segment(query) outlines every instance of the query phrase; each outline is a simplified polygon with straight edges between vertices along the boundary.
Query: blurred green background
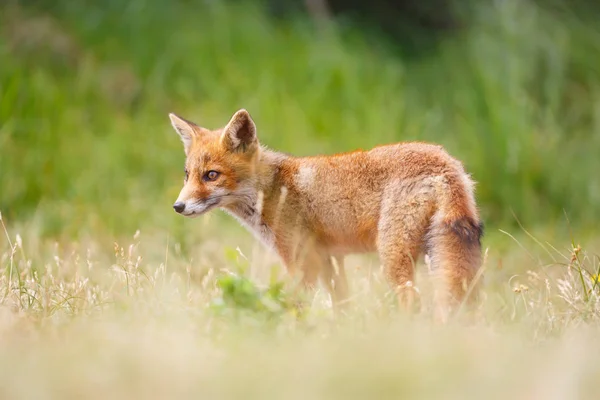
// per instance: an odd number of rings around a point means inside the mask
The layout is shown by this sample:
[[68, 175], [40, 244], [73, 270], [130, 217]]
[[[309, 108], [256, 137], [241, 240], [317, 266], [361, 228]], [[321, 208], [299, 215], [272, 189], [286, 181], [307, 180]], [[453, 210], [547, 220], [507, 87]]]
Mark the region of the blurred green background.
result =
[[166, 115], [173, 111], [209, 128], [221, 127], [238, 108], [248, 108], [258, 125], [260, 141], [272, 148], [298, 155], [347, 151], [400, 140], [437, 141], [462, 160], [477, 182], [477, 196], [488, 230], [515, 228], [517, 217], [527, 228], [565, 229], [567, 221], [580, 232], [593, 232], [600, 213], [600, 9], [591, 2], [481, 1], [456, 7], [446, 1], [235, 1], [181, 0], [25, 1], [3, 0], [0, 6], [0, 212], [10, 222], [34, 225], [45, 238], [76, 238], [85, 235], [112, 237], [132, 234], [137, 229], [167, 231], [183, 242], [191, 226], [170, 209], [182, 185], [184, 153]]

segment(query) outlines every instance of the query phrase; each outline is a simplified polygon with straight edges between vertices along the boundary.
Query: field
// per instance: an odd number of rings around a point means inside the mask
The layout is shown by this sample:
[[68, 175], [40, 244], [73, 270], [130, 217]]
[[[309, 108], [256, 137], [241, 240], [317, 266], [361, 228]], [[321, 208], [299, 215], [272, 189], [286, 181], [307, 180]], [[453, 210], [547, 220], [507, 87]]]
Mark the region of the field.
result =
[[[510, 0], [473, 8], [469, 26], [417, 54], [402, 52], [390, 40], [345, 21], [318, 30], [304, 15], [277, 21], [256, 4], [144, 0], [109, 2], [7, 2], [0, 6], [0, 398], [367, 398], [481, 398], [552, 399], [593, 398], [597, 391], [600, 317], [600, 238], [596, 224], [600, 214], [600, 33], [594, 15]], [[398, 311], [375, 256], [351, 256], [347, 262], [353, 296], [343, 316], [334, 314], [326, 291], [320, 290], [303, 299], [311, 306], [299, 311], [280, 262], [232, 219], [219, 212], [188, 221], [170, 209], [183, 183], [183, 149], [166, 116], [173, 111], [211, 129], [222, 125], [241, 106], [249, 110], [257, 124], [260, 141], [272, 148], [298, 155], [340, 152], [399, 140], [424, 140], [438, 142], [463, 161], [477, 182], [477, 198], [486, 224], [484, 298], [474, 319], [457, 318], [444, 327], [432, 322], [426, 266], [419, 265], [419, 284], [425, 312], [409, 318]]]

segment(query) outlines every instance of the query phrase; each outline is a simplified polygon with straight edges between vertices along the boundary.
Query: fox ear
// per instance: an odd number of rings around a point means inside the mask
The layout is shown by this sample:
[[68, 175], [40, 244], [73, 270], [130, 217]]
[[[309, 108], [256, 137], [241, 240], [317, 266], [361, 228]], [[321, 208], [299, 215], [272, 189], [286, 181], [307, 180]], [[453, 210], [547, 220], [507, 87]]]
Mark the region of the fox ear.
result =
[[192, 122], [180, 117], [173, 113], [168, 114], [172, 124], [172, 125], [175, 130], [179, 135], [183, 143], [186, 154], [191, 146], [194, 137], [196, 134], [194, 127], [197, 125]]
[[224, 129], [222, 138], [222, 142], [230, 151], [239, 152], [251, 152], [255, 150], [258, 144], [256, 132], [256, 127], [249, 113], [244, 109], [239, 109], [233, 116]]

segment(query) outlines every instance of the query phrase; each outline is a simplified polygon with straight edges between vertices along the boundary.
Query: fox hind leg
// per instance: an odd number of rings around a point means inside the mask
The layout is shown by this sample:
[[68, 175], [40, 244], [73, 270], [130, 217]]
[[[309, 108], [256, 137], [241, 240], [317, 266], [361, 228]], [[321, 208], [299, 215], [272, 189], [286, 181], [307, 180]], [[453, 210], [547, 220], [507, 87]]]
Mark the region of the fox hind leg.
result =
[[412, 311], [418, 298], [418, 294], [414, 285], [414, 268], [416, 261], [422, 250], [424, 233], [429, 223], [431, 208], [427, 199], [420, 200], [413, 197], [413, 200], [390, 208], [382, 213], [377, 240], [377, 247], [379, 255], [386, 277], [396, 292], [400, 307], [407, 311]]
[[397, 244], [389, 244], [386, 240], [379, 247], [379, 253], [386, 277], [391, 284], [397, 296], [400, 307], [409, 311], [414, 308], [416, 293], [414, 285], [414, 268], [415, 260], [418, 254], [418, 249], [407, 244], [402, 250], [394, 248]]

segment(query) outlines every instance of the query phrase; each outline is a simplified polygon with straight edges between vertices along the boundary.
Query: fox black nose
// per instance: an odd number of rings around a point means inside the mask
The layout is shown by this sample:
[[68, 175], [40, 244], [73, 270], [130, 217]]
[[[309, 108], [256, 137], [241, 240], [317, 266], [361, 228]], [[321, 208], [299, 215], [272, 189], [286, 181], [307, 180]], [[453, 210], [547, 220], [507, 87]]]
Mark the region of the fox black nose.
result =
[[173, 206], [174, 210], [178, 213], [182, 213], [185, 209], [185, 203], [180, 201], [178, 202], [176, 202]]

